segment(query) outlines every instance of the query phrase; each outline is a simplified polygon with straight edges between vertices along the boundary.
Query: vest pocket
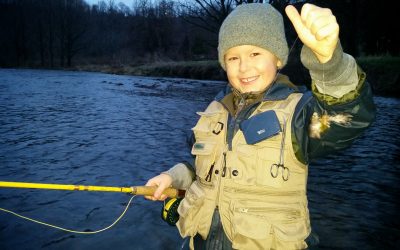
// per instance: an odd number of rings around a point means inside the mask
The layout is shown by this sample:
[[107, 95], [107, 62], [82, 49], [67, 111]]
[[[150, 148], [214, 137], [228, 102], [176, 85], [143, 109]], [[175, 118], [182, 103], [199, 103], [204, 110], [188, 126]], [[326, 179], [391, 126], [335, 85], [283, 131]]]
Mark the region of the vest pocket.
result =
[[228, 163], [231, 173], [231, 177], [234, 182], [239, 184], [250, 185], [256, 185], [256, 171], [255, 173], [256, 166], [256, 162], [257, 154], [256, 156], [255, 146], [244, 144], [239, 144], [236, 149], [237, 155], [237, 160]]
[[233, 211], [232, 228], [232, 247], [235, 249], [269, 249], [270, 241], [270, 237], [271, 225], [266, 218], [258, 216], [257, 215], [241, 211], [240, 208]]
[[181, 202], [178, 208], [178, 212], [180, 216], [180, 218], [177, 223], [177, 225], [182, 235], [187, 236], [193, 236], [197, 233], [197, 229], [199, 224], [199, 221], [202, 217], [201, 213], [202, 213], [201, 207], [204, 202], [205, 194], [204, 192], [197, 182], [195, 180], [186, 192], [185, 197]]
[[297, 219], [299, 220], [294, 220], [290, 222], [285, 222], [274, 225], [273, 226], [273, 232], [276, 236], [276, 237], [282, 241], [287, 241], [287, 242], [291, 241], [293, 242], [300, 241], [304, 241], [307, 237], [310, 232], [309, 228], [306, 223], [306, 219]]
[[220, 132], [224, 129], [224, 125], [220, 121], [221, 116], [222, 112], [197, 112], [197, 114], [201, 116], [196, 125], [192, 129], [192, 130], [195, 135], [196, 139], [203, 138], [220, 134]]
[[196, 156], [195, 163], [196, 175], [202, 179], [204, 182], [204, 180], [208, 174], [211, 168], [215, 163], [215, 159], [216, 151], [215, 153], [216, 142], [208, 141], [195, 141], [197, 142], [193, 145], [191, 153]]
[[272, 247], [275, 249], [307, 249], [308, 245], [305, 241], [310, 232], [310, 228], [309, 228], [306, 219], [301, 219], [299, 220], [294, 220], [291, 222], [285, 222], [278, 224], [272, 225], [272, 233], [275, 235]]
[[271, 248], [276, 249], [303, 249], [305, 245], [304, 240], [309, 233], [307, 225], [308, 221], [302, 214], [301, 209], [301, 205], [297, 203], [287, 204], [269, 203], [258, 201], [235, 201], [231, 203], [231, 209], [233, 212], [232, 224], [233, 232], [232, 241], [234, 249], [267, 249]]
[[277, 188], [282, 187], [283, 184], [290, 179], [290, 169], [286, 168], [288, 166], [282, 165], [284, 166], [279, 166], [280, 160], [280, 156], [281, 152], [280, 148], [268, 147], [257, 150], [257, 170], [256, 168], [257, 183], [258, 185], [269, 186]]

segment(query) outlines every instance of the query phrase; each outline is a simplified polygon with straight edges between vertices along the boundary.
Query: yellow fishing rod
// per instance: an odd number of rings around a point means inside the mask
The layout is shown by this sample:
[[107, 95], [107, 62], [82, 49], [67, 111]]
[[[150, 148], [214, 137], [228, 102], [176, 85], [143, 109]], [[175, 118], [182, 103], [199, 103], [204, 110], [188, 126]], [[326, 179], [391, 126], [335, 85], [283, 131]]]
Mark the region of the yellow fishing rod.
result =
[[[44, 189], [60, 190], [79, 191], [88, 191], [111, 192], [117, 192], [128, 193], [134, 195], [138, 195], [149, 196], [153, 195], [157, 187], [143, 186], [120, 187], [106, 186], [94, 186], [63, 184], [53, 184], [39, 183], [17, 182], [6, 182], [0, 181], [0, 187], [7, 188], [21, 188]], [[184, 191], [172, 188], [168, 188], [162, 193], [171, 198], [184, 197]]]
[[[132, 194], [132, 195], [121, 215], [110, 225], [102, 229], [94, 231], [80, 231], [68, 229], [40, 221], [21, 215], [17, 213], [0, 207], [0, 211], [9, 213], [26, 220], [68, 232], [82, 234], [95, 234], [107, 230], [116, 224], [124, 215], [128, 209], [134, 197], [138, 195], [149, 196], [153, 195], [157, 187], [143, 186], [120, 187], [108, 186], [88, 186], [84, 185], [62, 184], [33, 183], [23, 182], [8, 182], [0, 181], [0, 188], [15, 188], [38, 189], [63, 190], [72, 191], [86, 191], [109, 192], [116, 192]], [[162, 217], [169, 225], [174, 225], [178, 219], [178, 213], [176, 211], [181, 199], [184, 195], [186, 191], [172, 188], [166, 188], [163, 193], [172, 199], [166, 204], [165, 203], [162, 211]]]

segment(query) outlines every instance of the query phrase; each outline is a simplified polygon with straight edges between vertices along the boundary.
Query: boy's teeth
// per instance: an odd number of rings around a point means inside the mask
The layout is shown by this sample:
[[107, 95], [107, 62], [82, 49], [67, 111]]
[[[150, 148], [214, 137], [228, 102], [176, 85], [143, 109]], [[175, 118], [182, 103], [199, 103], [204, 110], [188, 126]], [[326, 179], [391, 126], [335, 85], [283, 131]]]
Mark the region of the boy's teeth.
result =
[[247, 83], [248, 82], [254, 81], [257, 77], [251, 77], [249, 78], [243, 78], [242, 81]]

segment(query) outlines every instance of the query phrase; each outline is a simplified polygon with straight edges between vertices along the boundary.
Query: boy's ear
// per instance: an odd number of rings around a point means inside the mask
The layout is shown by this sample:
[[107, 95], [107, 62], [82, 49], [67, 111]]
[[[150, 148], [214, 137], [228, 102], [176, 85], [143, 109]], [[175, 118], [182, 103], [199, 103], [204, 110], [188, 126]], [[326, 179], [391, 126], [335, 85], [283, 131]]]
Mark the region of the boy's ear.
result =
[[279, 60], [277, 60], [277, 67], [280, 68], [282, 67], [282, 62]]

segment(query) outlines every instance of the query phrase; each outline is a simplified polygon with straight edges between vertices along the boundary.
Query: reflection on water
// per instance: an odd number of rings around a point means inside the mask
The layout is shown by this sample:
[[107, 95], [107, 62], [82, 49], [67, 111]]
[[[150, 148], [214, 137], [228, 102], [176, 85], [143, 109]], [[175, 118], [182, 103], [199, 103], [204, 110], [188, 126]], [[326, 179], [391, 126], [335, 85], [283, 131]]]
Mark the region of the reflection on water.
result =
[[[142, 185], [153, 175], [166, 169], [188, 155], [185, 151], [185, 136], [188, 129], [194, 125], [196, 119], [195, 112], [204, 108], [222, 85], [218, 82], [197, 81], [178, 79], [150, 78], [76, 72], [21, 70], [0, 70], [0, 180], [11, 181], [120, 186]], [[394, 212], [399, 210], [399, 184], [400, 127], [399, 99], [375, 97], [378, 108], [377, 121], [351, 148], [338, 154], [313, 162], [310, 167], [308, 188], [313, 229], [320, 238], [319, 249], [392, 249], [399, 246], [400, 224]], [[161, 203], [145, 201], [142, 197], [136, 197], [129, 211], [119, 224], [108, 231], [94, 235], [78, 235], [66, 233], [21, 220], [8, 214], [0, 214], [0, 249], [132, 249], [178, 249], [182, 241], [175, 228], [169, 226], [160, 219]], [[122, 211], [130, 196], [123, 194], [95, 193], [56, 191], [0, 189], [0, 207], [7, 208], [31, 217], [72, 229], [83, 230], [97, 230], [110, 224]]]

